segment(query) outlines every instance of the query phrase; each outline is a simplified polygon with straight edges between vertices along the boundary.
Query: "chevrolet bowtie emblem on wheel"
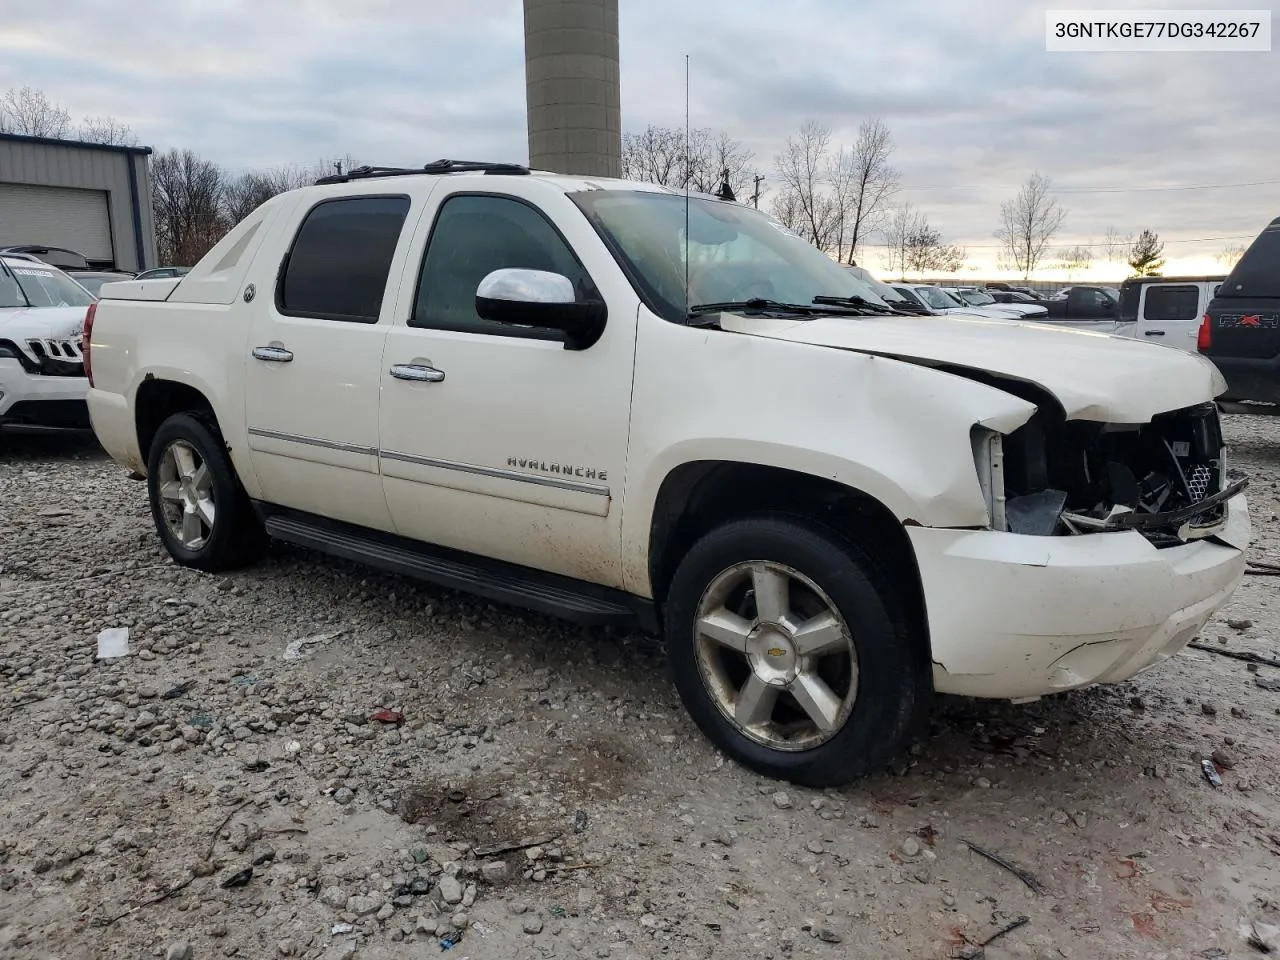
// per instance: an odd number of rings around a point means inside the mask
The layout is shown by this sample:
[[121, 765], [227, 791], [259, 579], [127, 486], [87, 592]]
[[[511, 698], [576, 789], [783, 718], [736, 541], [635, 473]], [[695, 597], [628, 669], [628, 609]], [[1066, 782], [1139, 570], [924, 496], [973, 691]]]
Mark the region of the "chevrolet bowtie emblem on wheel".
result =
[[772, 647], [767, 650], [767, 654], [772, 658], [778, 658], [784, 656], [786, 652], [785, 649], [778, 647]]

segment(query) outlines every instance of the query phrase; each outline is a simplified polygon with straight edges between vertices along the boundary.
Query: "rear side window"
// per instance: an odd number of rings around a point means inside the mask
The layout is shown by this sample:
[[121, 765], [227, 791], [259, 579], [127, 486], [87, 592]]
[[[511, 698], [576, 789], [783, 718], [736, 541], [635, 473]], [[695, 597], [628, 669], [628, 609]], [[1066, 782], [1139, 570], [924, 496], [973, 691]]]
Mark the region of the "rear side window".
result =
[[293, 242], [277, 289], [277, 308], [282, 314], [352, 322], [375, 323], [378, 318], [392, 260], [410, 205], [409, 197], [357, 197], [320, 202], [308, 212]]
[[1150, 321], [1162, 322], [1196, 320], [1199, 316], [1199, 287], [1192, 285], [1148, 286], [1143, 311], [1143, 319]]

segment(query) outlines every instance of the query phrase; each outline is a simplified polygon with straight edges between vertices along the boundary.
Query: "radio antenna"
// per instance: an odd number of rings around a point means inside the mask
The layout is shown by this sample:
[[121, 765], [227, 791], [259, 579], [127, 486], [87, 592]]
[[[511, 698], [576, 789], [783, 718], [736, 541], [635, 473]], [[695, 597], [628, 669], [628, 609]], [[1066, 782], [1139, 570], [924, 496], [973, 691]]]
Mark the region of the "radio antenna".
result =
[[691, 156], [690, 99], [689, 67], [690, 59], [686, 53], [686, 84], [686, 144], [684, 177], [685, 185], [685, 212], [684, 248], [685, 290], [686, 321], [691, 307], [689, 286], [690, 264], [689, 210], [690, 202]]

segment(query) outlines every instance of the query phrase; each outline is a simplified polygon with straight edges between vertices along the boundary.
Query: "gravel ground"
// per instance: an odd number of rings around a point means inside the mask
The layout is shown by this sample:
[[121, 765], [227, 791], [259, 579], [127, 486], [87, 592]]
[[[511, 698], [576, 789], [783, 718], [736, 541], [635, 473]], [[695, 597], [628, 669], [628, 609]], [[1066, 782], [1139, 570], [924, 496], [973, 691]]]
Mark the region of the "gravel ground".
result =
[[[181, 570], [161, 555], [143, 491], [84, 438], [0, 436], [0, 956], [7, 958], [418, 958], [449, 952], [453, 958], [944, 958], [981, 956], [977, 945], [1024, 916], [1027, 921], [985, 947], [988, 959], [1250, 957], [1249, 935], [1275, 941], [1280, 933], [1279, 671], [1190, 649], [1121, 686], [1077, 692], [1021, 706], [958, 700], [941, 704], [930, 735], [899, 768], [841, 790], [810, 791], [770, 782], [723, 760], [684, 718], [659, 643], [644, 636], [588, 631], [278, 545], [259, 567], [223, 578]], [[1280, 561], [1280, 417], [1228, 416], [1233, 467], [1252, 476], [1253, 559]], [[1201, 639], [1228, 650], [1280, 656], [1280, 612], [1273, 578], [1252, 575]], [[99, 631], [129, 627], [130, 656], [96, 660]], [[1205, 781], [1201, 758], [1217, 757], [1223, 787]], [[1029, 880], [975, 853], [963, 840], [1005, 859]]]

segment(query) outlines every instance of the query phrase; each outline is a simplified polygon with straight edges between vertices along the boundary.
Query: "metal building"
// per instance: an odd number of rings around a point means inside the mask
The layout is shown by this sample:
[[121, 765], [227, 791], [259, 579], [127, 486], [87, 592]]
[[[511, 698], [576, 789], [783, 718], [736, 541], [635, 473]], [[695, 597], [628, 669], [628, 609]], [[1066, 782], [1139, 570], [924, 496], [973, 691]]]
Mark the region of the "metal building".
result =
[[618, 0], [524, 0], [526, 75], [530, 165], [536, 169], [574, 175], [619, 177], [621, 168]]
[[92, 265], [136, 271], [157, 265], [156, 244], [148, 175], [149, 147], [113, 146], [0, 133], [0, 245], [37, 244], [70, 249], [82, 254]]

